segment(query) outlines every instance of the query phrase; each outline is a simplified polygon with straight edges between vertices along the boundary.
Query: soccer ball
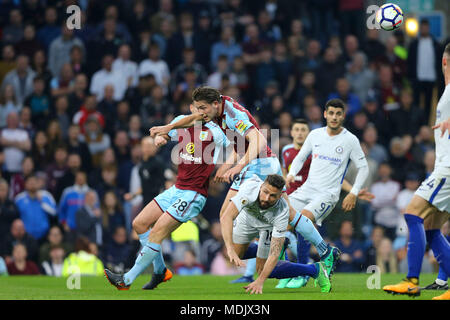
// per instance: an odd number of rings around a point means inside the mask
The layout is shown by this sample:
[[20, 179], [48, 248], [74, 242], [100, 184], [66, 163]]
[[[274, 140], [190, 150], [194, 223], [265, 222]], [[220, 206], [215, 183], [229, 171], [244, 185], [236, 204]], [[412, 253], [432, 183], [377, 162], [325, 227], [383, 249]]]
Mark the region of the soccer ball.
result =
[[403, 17], [403, 13], [401, 9], [398, 5], [392, 3], [388, 3], [381, 6], [378, 10], [376, 14], [376, 20], [379, 25], [383, 29], [387, 31], [391, 31], [398, 28], [402, 25], [404, 19]]

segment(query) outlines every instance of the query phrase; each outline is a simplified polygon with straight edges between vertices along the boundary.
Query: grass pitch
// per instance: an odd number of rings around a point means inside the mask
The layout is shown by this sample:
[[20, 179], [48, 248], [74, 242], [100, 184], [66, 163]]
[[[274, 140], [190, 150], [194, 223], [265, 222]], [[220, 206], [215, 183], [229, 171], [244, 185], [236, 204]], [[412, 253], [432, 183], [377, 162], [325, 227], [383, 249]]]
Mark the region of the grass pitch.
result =
[[[130, 300], [265, 300], [409, 300], [414, 298], [399, 295], [393, 296], [386, 293], [381, 290], [384, 285], [397, 283], [406, 275], [402, 274], [381, 274], [380, 289], [367, 289], [367, 283], [371, 274], [350, 274], [336, 273], [332, 279], [333, 288], [331, 293], [320, 293], [319, 287], [314, 287], [314, 282], [311, 278], [306, 287], [299, 289], [274, 289], [279, 280], [270, 279], [265, 283], [262, 295], [248, 295], [243, 288], [244, 284], [230, 284], [229, 281], [236, 278], [235, 276], [213, 276], [209, 275], [197, 276], [174, 276], [170, 281], [160, 284], [157, 289], [149, 291], [140, 289], [149, 279], [150, 275], [143, 275], [139, 277], [128, 291], [119, 291], [114, 287], [103, 277], [80, 277], [80, 289], [68, 289], [67, 285], [68, 279], [42, 276], [18, 276], [0, 277], [0, 300]], [[422, 291], [421, 296], [413, 299], [420, 300], [429, 300], [433, 297], [442, 294], [444, 291]], [[420, 281], [423, 286], [433, 282], [436, 278], [436, 274], [422, 274]]]

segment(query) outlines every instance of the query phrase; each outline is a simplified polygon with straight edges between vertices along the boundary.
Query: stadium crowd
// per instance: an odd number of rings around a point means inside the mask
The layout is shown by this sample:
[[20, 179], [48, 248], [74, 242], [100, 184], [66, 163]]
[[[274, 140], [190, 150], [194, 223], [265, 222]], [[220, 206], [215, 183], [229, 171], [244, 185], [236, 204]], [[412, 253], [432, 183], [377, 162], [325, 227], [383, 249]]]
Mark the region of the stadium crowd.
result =
[[[369, 161], [370, 176], [365, 186], [376, 196], [371, 203], [360, 202], [351, 214], [343, 212], [338, 204], [320, 232], [344, 252], [336, 272], [365, 272], [367, 266], [377, 265], [385, 272], [406, 272], [407, 230], [401, 214], [420, 182], [433, 170], [434, 154], [432, 111], [443, 88], [441, 67], [442, 45], [430, 33], [429, 22], [422, 20], [417, 38], [408, 38], [402, 29], [382, 38], [380, 30], [365, 30], [365, 5], [363, 0], [253, 1], [229, 0], [136, 0], [132, 1], [82, 0], [5, 0], [0, 4], [0, 37], [1, 49], [0, 72], [0, 273], [70, 275], [70, 267], [76, 265], [86, 274], [102, 274], [104, 265], [119, 273], [132, 266], [140, 243], [130, 225], [141, 207], [176, 180], [176, 167], [169, 161], [172, 144], [159, 149], [146, 137], [150, 127], [167, 123], [177, 115], [189, 113], [192, 90], [203, 83], [212, 86], [246, 106], [264, 129], [279, 129], [278, 135], [268, 134], [268, 144], [278, 151], [291, 142], [290, 126], [294, 118], [306, 118], [312, 130], [324, 125], [323, 106], [328, 99], [339, 97], [347, 103], [346, 127], [359, 138]], [[208, 200], [201, 216], [178, 229], [163, 245], [164, 258], [178, 274], [236, 274], [242, 272], [228, 264], [217, 217], [228, 186], [211, 181]], [[81, 7], [81, 29], [70, 30], [66, 24], [66, 7], [73, 4]], [[427, 253], [423, 271], [435, 271], [437, 266], [431, 253]], [[346, 176], [351, 183], [356, 171], [351, 165]], [[140, 187], [147, 191], [141, 196], [133, 196]]]

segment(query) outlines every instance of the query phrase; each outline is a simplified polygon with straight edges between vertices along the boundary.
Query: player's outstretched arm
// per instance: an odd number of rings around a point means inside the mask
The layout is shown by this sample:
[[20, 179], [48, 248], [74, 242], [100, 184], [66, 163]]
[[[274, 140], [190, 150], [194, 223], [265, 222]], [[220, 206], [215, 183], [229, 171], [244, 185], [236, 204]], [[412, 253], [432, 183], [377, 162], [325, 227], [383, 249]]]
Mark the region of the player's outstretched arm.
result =
[[432, 129], [437, 130], [435, 129], [440, 129], [441, 131], [441, 137], [443, 137], [446, 131], [448, 131], [450, 135], [450, 118], [448, 118], [448, 119], [433, 126]]
[[221, 229], [228, 256], [230, 260], [230, 262], [240, 267], [245, 265], [239, 257], [236, 252], [234, 248], [232, 237], [233, 224], [233, 220], [238, 216], [239, 212], [235, 204], [231, 200], [224, 213], [220, 218]]
[[264, 265], [263, 269], [256, 280], [248, 285], [244, 287], [249, 294], [262, 294], [263, 286], [264, 282], [270, 275], [275, 267], [277, 263], [285, 241], [285, 237], [276, 238], [272, 236], [270, 249], [269, 256]]
[[172, 130], [183, 128], [188, 128], [194, 126], [194, 124], [198, 121], [202, 121], [203, 117], [200, 113], [195, 113], [184, 117], [179, 120], [169, 124], [162, 126], [157, 126], [153, 127], [150, 129], [150, 133], [151, 137], [154, 137], [158, 135], [163, 135], [167, 134]]

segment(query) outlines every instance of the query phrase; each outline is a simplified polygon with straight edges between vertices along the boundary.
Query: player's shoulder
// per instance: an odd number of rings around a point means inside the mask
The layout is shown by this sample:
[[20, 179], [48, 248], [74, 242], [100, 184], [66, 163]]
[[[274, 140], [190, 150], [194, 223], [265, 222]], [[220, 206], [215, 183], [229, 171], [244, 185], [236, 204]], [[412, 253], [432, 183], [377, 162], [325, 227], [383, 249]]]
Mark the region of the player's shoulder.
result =
[[[253, 175], [244, 181], [240, 187], [240, 190], [255, 190], [258, 186], [262, 185], [263, 181], [255, 174]], [[256, 189], [259, 190], [259, 189], [260, 188]]]
[[282, 148], [282, 154], [283, 154], [287, 151], [294, 148], [294, 144], [292, 143], [290, 144], [288, 144]]
[[347, 129], [345, 128], [343, 128], [343, 133], [342, 133], [344, 138], [349, 141], [353, 143], [358, 143], [359, 145], [359, 141], [358, 137]]

